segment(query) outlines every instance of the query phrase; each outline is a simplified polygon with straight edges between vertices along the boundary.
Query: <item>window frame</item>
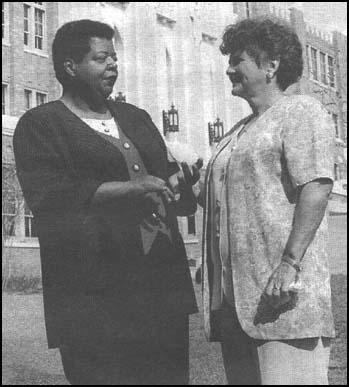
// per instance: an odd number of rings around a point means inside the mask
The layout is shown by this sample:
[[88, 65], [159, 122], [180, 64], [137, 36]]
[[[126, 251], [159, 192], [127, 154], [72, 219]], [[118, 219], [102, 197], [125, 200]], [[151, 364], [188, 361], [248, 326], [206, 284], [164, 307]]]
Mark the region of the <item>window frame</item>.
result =
[[[336, 80], [335, 63], [335, 59], [333, 56], [329, 55], [327, 55], [327, 63], [328, 75], [329, 83], [328, 83], [331, 88], [336, 88]], [[330, 66], [330, 59], [332, 60], [332, 64]], [[332, 72], [331, 70], [332, 68]]]
[[308, 43], [306, 46], [306, 61], [308, 68], [308, 74], [309, 78], [311, 78], [312, 66], [311, 64], [310, 49], [311, 46]]
[[245, 10], [246, 18], [250, 18], [251, 16], [251, 12], [250, 3], [248, 2], [243, 3], [245, 4]]
[[2, 82], [2, 115], [9, 115], [10, 106], [9, 103], [9, 83], [5, 82]]
[[[33, 91], [34, 90], [25, 88], [24, 90], [25, 102], [25, 109], [26, 111], [31, 109], [32, 108], [33, 96]], [[28, 101], [27, 96], [31, 96], [30, 97]], [[27, 102], [29, 102], [29, 107], [27, 103]]]
[[[319, 81], [318, 61], [318, 49], [317, 49], [314, 47], [310, 46], [310, 54], [311, 72], [310, 70], [312, 80]], [[316, 55], [313, 55], [314, 54]]]
[[319, 55], [320, 73], [320, 82], [325, 85], [327, 86], [328, 85], [327, 59], [327, 54], [321, 51], [319, 51]]
[[[35, 224], [34, 217], [31, 211], [25, 201], [24, 202], [24, 234], [25, 238], [37, 238], [37, 231], [35, 227]], [[28, 236], [27, 233], [27, 229], [28, 231]], [[27, 224], [28, 222], [28, 226], [27, 228]]]
[[[36, 107], [37, 107], [43, 104], [47, 103], [48, 93], [44, 93], [40, 91], [36, 91], [35, 95]], [[40, 97], [44, 97], [44, 102], [40, 103], [38, 103], [38, 99], [39, 95]]]
[[[42, 8], [34, 7], [34, 48], [39, 50], [43, 50], [44, 36], [45, 13], [45, 12]], [[41, 20], [37, 20], [37, 19], [38, 14], [41, 18]]]
[[341, 180], [340, 179], [340, 174], [339, 165], [338, 163], [334, 163], [334, 177], [335, 181]]
[[[197, 232], [196, 227], [196, 219], [195, 214], [186, 217], [187, 221], [187, 235], [190, 236], [196, 236]], [[190, 229], [193, 227], [193, 230]], [[190, 222], [194, 221], [193, 222], [193, 223]], [[192, 231], [194, 232], [191, 232]]]
[[[40, 90], [34, 89], [27, 87], [24, 88], [25, 104], [24, 109], [26, 111], [39, 106], [48, 102], [48, 92], [45, 92]], [[29, 108], [27, 107], [26, 92], [30, 92], [31, 94], [31, 105]], [[38, 96], [41, 95], [45, 97], [45, 101], [43, 103], [39, 104], [38, 103]]]
[[[17, 196], [16, 185], [15, 187], [16, 182], [12, 181], [13, 175], [7, 175], [7, 172], [11, 172], [10, 170], [13, 165], [6, 163], [2, 163], [2, 175], [4, 180], [8, 182], [7, 186], [3, 181], [2, 188], [2, 225], [3, 235], [7, 237], [16, 237], [16, 220], [18, 216], [19, 205]], [[11, 218], [13, 219], [9, 223], [5, 223], [5, 219]], [[10, 232], [8, 232], [8, 225], [10, 225]]]
[[335, 58], [331, 55], [307, 43], [306, 48], [306, 52], [307, 60], [309, 71], [309, 79], [315, 82], [320, 84], [325, 87], [335, 89], [336, 85]]
[[[24, 46], [28, 47], [29, 49], [30, 45], [30, 34], [31, 36], [30, 29], [30, 12], [31, 7], [27, 3], [23, 3], [23, 42]], [[26, 16], [26, 9], [28, 14]]]
[[336, 138], [340, 138], [339, 128], [338, 115], [339, 114], [334, 113], [330, 114], [332, 115], [332, 119], [334, 124], [335, 130], [335, 136]]
[[[46, 6], [43, 1], [40, 5], [36, 2], [23, 2], [23, 41], [24, 47], [26, 52], [31, 52], [43, 55], [47, 55], [47, 26], [46, 28], [47, 20], [47, 15]], [[25, 44], [25, 33], [26, 33], [24, 29], [26, 20], [24, 11], [25, 7], [28, 7], [28, 44]], [[42, 14], [42, 18], [41, 29], [42, 27], [41, 35], [37, 35], [37, 25], [38, 25], [36, 16], [38, 10]], [[38, 36], [41, 40], [41, 48], [37, 47], [37, 41]]]

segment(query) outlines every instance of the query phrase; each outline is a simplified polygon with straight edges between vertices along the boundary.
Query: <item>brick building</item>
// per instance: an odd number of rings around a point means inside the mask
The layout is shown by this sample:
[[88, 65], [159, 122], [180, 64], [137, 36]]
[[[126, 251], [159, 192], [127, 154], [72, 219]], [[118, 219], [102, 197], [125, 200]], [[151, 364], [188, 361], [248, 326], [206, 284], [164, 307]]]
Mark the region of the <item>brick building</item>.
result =
[[241, 18], [266, 15], [272, 15], [284, 20], [291, 24], [297, 33], [303, 46], [304, 60], [304, 69], [301, 81], [289, 89], [290, 92], [309, 94], [321, 101], [333, 119], [336, 130], [336, 149], [334, 169], [336, 180], [334, 189], [335, 195], [346, 196], [347, 166], [346, 154], [347, 150], [347, 37], [341, 33], [336, 31], [330, 33], [322, 31], [305, 21], [302, 11], [292, 6], [297, 3], [289, 2], [252, 2], [248, 3], [238, 2], [234, 4], [234, 12]]
[[[123, 95], [127, 101], [147, 110], [160, 130], [163, 131], [163, 111], [168, 111], [173, 103], [179, 114], [179, 132], [166, 134], [167, 141], [178, 141], [192, 144], [206, 163], [211, 153], [208, 125], [218, 118], [222, 121], [226, 130], [251, 111], [243, 100], [231, 96], [231, 85], [225, 74], [228, 59], [220, 54], [218, 48], [223, 28], [241, 18], [265, 14], [273, 14], [286, 19], [295, 27], [303, 44], [306, 64], [303, 79], [292, 92], [304, 91], [320, 98], [337, 124], [337, 161], [335, 166], [338, 180], [342, 182], [346, 175], [346, 161], [343, 151], [346, 147], [346, 37], [339, 33], [327, 37], [309, 29], [300, 11], [279, 5], [288, 3], [198, 2], [194, 3], [133, 2], [4, 2], [2, 6], [2, 43], [3, 65], [2, 81], [3, 157], [3, 190], [7, 199], [3, 206], [3, 219], [11, 225], [6, 227], [6, 242], [15, 258], [11, 260], [11, 272], [16, 272], [16, 261], [26, 259], [26, 266], [31, 259], [36, 271], [39, 251], [32, 217], [19, 195], [15, 194], [8, 181], [13, 178], [12, 134], [18, 119], [26, 110], [59, 97], [61, 89], [55, 78], [50, 54], [53, 37], [58, 27], [68, 21], [84, 18], [88, 18], [109, 23], [115, 29], [115, 44], [118, 54], [120, 74], [115, 86], [114, 96]], [[193, 218], [179, 218], [181, 230], [187, 245], [189, 258], [199, 257], [200, 247], [201, 211]], [[9, 177], [4, 185], [4, 175]], [[344, 187], [338, 184], [339, 190]]]

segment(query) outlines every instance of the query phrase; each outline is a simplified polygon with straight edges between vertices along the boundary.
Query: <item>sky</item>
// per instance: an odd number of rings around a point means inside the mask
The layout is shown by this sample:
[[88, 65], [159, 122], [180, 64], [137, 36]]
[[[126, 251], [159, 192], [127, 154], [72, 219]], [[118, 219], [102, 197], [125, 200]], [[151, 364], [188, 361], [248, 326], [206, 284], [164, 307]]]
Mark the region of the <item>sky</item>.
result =
[[314, 25], [318, 28], [326, 31], [331, 32], [335, 30], [339, 31], [347, 35], [347, 2], [294, 2], [294, 6], [302, 10], [303, 11], [305, 20]]

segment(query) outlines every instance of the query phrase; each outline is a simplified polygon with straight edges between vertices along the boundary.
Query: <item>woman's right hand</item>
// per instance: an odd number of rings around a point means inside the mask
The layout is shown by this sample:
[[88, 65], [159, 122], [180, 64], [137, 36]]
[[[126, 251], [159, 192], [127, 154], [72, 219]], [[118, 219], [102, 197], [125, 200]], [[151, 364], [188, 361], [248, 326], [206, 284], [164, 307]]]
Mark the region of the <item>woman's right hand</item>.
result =
[[93, 203], [97, 205], [114, 200], [122, 198], [146, 198], [151, 193], [159, 193], [169, 203], [174, 200], [174, 194], [166, 184], [166, 182], [158, 177], [147, 175], [148, 176], [141, 177], [137, 179], [124, 182], [116, 181], [102, 183], [95, 192], [93, 199]]
[[174, 194], [171, 190], [167, 185], [165, 181], [160, 178], [150, 175], [146, 175], [148, 176], [141, 177], [137, 179], [132, 181], [133, 188], [136, 195], [146, 195], [153, 192], [161, 194], [167, 202], [171, 203], [175, 199]]

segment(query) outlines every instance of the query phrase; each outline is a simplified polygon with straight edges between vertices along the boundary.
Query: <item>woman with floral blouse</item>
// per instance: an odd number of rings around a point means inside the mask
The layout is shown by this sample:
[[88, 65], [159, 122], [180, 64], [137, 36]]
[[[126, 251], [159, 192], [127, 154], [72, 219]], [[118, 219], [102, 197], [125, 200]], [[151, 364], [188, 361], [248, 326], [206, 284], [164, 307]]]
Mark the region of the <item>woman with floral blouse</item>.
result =
[[333, 183], [333, 129], [329, 116], [319, 102], [310, 96], [285, 93], [286, 89], [300, 79], [303, 70], [302, 47], [297, 36], [288, 26], [266, 19], [248, 19], [226, 28], [220, 52], [229, 56], [228, 76], [232, 83], [232, 94], [248, 101], [253, 113], [236, 125], [221, 141], [207, 168], [205, 181], [204, 204], [203, 293], [206, 331], [209, 341], [221, 341], [224, 363], [229, 384], [296, 385], [328, 384], [327, 373], [330, 352], [329, 339], [335, 335], [331, 309], [330, 276], [326, 249], [327, 225], [325, 211]]

